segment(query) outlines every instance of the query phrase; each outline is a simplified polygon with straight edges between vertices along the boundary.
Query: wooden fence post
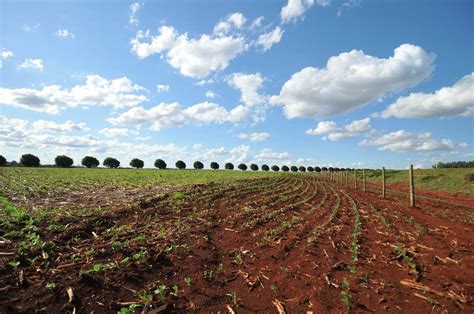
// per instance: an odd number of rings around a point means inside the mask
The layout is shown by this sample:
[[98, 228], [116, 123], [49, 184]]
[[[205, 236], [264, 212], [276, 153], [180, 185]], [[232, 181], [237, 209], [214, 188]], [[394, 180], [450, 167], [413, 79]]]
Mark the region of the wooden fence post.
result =
[[357, 169], [355, 169], [354, 172], [354, 188], [357, 189]]
[[364, 192], [368, 191], [366, 189], [366, 180], [365, 173], [365, 169], [362, 170], [363, 184], [363, 190]]
[[382, 167], [382, 178], [383, 182], [382, 189], [382, 197], [385, 198], [386, 198], [386, 184], [385, 171], [385, 167]]
[[410, 197], [410, 205], [411, 207], [415, 207], [415, 196], [414, 183], [414, 179], [413, 166], [411, 163], [409, 170], [409, 179]]

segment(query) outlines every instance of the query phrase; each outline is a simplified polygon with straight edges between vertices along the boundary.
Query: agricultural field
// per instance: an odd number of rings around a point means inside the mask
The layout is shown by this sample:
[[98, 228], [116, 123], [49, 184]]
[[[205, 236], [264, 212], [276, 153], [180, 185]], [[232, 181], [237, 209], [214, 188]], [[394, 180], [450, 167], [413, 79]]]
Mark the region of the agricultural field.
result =
[[[416, 208], [410, 207], [399, 183], [389, 181], [389, 188], [400, 189], [400, 193], [389, 193], [386, 199], [375, 193], [344, 185], [315, 173], [297, 173], [230, 171], [21, 168], [0, 168], [0, 313], [23, 312], [109, 312], [132, 313], [185, 312], [189, 311], [242, 313], [251, 312], [277, 313], [326, 312], [474, 312], [474, 263], [472, 227], [474, 223], [474, 198], [470, 181], [464, 194], [423, 190]], [[371, 187], [376, 190], [376, 178], [369, 176]]]

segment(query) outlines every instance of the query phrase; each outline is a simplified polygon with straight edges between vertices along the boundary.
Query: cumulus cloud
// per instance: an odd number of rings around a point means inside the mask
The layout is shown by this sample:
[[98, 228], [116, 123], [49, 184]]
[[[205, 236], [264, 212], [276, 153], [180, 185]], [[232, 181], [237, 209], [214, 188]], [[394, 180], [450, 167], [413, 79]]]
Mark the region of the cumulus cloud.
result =
[[317, 124], [316, 128], [307, 130], [305, 134], [314, 135], [327, 135], [323, 139], [328, 139], [334, 141], [355, 137], [361, 135], [365, 135], [373, 133], [374, 131], [371, 127], [370, 122], [370, 118], [367, 118], [359, 120], [355, 120], [349, 124], [339, 129], [334, 121], [322, 121]]
[[4, 68], [3, 67], [3, 61], [13, 56], [14, 55], [13, 52], [5, 49], [2, 49], [0, 52], [0, 69]]
[[158, 93], [163, 92], [168, 92], [170, 88], [170, 86], [168, 85], [158, 84], [156, 88]]
[[124, 77], [112, 80], [108, 80], [98, 75], [88, 75], [86, 81], [85, 85], [77, 85], [69, 89], [64, 89], [60, 86], [56, 85], [50, 85], [46, 86], [41, 89], [20, 88], [16, 89], [0, 88], [0, 103], [13, 106], [52, 114], [56, 114], [69, 107], [89, 107], [97, 105], [111, 106], [115, 108], [121, 108], [135, 106], [149, 100], [143, 95], [136, 94], [146, 89], [131, 82], [128, 78]]
[[280, 14], [281, 20], [283, 24], [296, 21], [304, 18], [304, 13], [315, 4], [319, 5], [324, 7], [330, 5], [331, 0], [288, 0], [287, 4], [282, 8]]
[[211, 90], [208, 90], [205, 95], [208, 98], [215, 98], [219, 95], [217, 94]]
[[132, 3], [129, 7], [130, 11], [129, 20], [129, 24], [131, 24], [137, 26], [138, 26], [139, 22], [138, 17], [137, 19], [137, 14], [143, 7], [143, 3], [140, 3], [136, 2], [138, 3]]
[[34, 130], [51, 131], [60, 132], [83, 131], [88, 131], [90, 130], [85, 123], [74, 123], [73, 121], [69, 120], [64, 123], [57, 123], [53, 121], [37, 120], [32, 123]]
[[248, 139], [253, 142], [257, 142], [264, 141], [270, 138], [270, 134], [266, 132], [256, 132], [252, 133], [241, 133], [239, 134], [239, 138], [244, 139]]
[[264, 20], [264, 17], [262, 16], [258, 16], [260, 17], [255, 18], [250, 25], [250, 29], [257, 29], [261, 27]]
[[234, 73], [226, 78], [227, 83], [232, 87], [236, 89], [240, 90], [241, 94], [240, 100], [243, 104], [242, 109], [247, 111], [251, 113], [253, 121], [260, 121], [264, 120], [266, 106], [268, 97], [264, 95], [260, 94], [259, 89], [262, 87], [264, 79], [260, 73], [250, 74], [238, 73]]
[[254, 156], [254, 160], [259, 161], [281, 161], [285, 160], [286, 161], [290, 159], [291, 157], [289, 153], [287, 152], [275, 152], [270, 148], [264, 148], [256, 155]]
[[249, 156], [250, 146], [246, 145], [241, 145], [231, 149], [229, 152], [230, 156], [226, 161], [227, 162], [244, 163], [248, 161], [249, 160]]
[[242, 13], [238, 12], [229, 15], [223, 20], [222, 20], [216, 24], [213, 31], [215, 35], [220, 36], [224, 36], [228, 34], [230, 32], [235, 29], [237, 30], [241, 29], [244, 25], [246, 21], [246, 19]]
[[66, 29], [58, 29], [55, 34], [56, 34], [56, 36], [62, 39], [70, 38], [73, 39], [75, 38], [75, 34]]
[[151, 124], [151, 129], [157, 131], [164, 127], [177, 126], [187, 124], [202, 124], [231, 122], [235, 123], [241, 120], [247, 115], [247, 111], [244, 110], [239, 106], [229, 111], [223, 107], [217, 104], [208, 102], [199, 103], [184, 109], [181, 108], [180, 103], [169, 103], [171, 104], [163, 103], [149, 109], [145, 109], [142, 107], [135, 107], [117, 116], [106, 120], [115, 125], [134, 125]]
[[433, 62], [436, 55], [427, 53], [420, 47], [408, 44], [404, 44], [394, 50], [394, 55], [386, 59], [370, 56], [359, 50], [354, 50], [342, 53], [329, 59], [325, 68], [307, 67], [296, 73], [284, 84], [279, 94], [271, 97], [270, 102], [275, 105], [283, 105], [285, 114], [289, 118], [300, 117], [304, 118], [319, 117], [327, 117], [349, 112], [379, 99], [388, 93], [397, 92], [416, 85], [431, 75], [434, 68]]
[[378, 146], [378, 150], [382, 151], [405, 152], [412, 151], [416, 152], [439, 151], [443, 151], [454, 150], [460, 148], [465, 148], [469, 145], [465, 143], [455, 143], [449, 139], [444, 139], [440, 140], [434, 139], [430, 132], [417, 133], [413, 133], [402, 130], [397, 131], [386, 134], [374, 139], [365, 139], [358, 144], [364, 146]]
[[43, 71], [44, 68], [43, 61], [42, 59], [36, 59], [28, 58], [24, 60], [24, 62], [18, 65], [18, 69], [27, 69], [29, 68], [40, 71]]
[[240, 90], [241, 94], [240, 100], [246, 105], [251, 107], [252, 106], [258, 105], [264, 102], [265, 98], [263, 95], [259, 94], [259, 90], [262, 86], [264, 80], [260, 73], [250, 74], [238, 73], [234, 73], [227, 77], [227, 83], [232, 87], [236, 89]]
[[412, 118], [452, 117], [453, 116], [468, 116], [474, 114], [474, 73], [470, 73], [462, 78], [451, 87], [444, 87], [432, 93], [413, 93], [404, 97], [400, 97], [384, 111], [378, 115], [383, 118], [394, 117], [407, 119]]
[[179, 34], [172, 26], [162, 26], [159, 30], [159, 34], [155, 36], [151, 35], [149, 31], [145, 32], [141, 31], [137, 32], [136, 37], [130, 40], [131, 50], [139, 59], [143, 59], [155, 54], [160, 54], [174, 68], [179, 70], [182, 75], [195, 78], [202, 78], [206, 77], [212, 73], [227, 68], [231, 60], [248, 48], [244, 38], [238, 35], [220, 36], [203, 34], [198, 38], [188, 38], [187, 33]]
[[26, 148], [33, 151], [40, 150], [39, 153], [43, 153], [46, 151], [51, 154], [51, 162], [56, 154], [63, 154], [65, 151], [70, 152], [81, 152], [80, 157], [87, 153], [105, 153], [112, 155], [129, 156], [146, 158], [157, 155], [168, 158], [182, 158], [192, 155], [186, 151], [186, 147], [179, 147], [173, 144], [163, 145], [150, 145], [141, 143], [119, 142], [115, 139], [111, 140], [101, 140], [89, 134], [78, 136], [62, 135], [44, 133], [45, 130], [31, 128], [28, 120], [8, 118], [4, 116], [0, 116], [0, 136], [5, 147], [21, 149], [20, 154]]
[[126, 128], [105, 128], [100, 130], [99, 129], [99, 133], [107, 137], [111, 138], [128, 136], [131, 134], [135, 134], [136, 136], [137, 132], [136, 131], [132, 131]]
[[267, 33], [261, 34], [258, 39], [257, 41], [257, 45], [261, 47], [263, 51], [267, 51], [268, 50], [275, 44], [280, 42], [283, 34], [285, 30], [282, 30], [280, 26], [276, 26], [275, 29]]

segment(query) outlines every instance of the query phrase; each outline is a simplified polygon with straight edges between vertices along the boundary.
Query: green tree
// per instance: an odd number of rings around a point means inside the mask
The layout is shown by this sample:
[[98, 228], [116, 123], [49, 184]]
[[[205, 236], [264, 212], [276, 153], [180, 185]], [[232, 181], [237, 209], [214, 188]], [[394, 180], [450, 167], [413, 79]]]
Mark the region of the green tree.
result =
[[117, 159], [110, 157], [104, 158], [103, 165], [109, 168], [118, 168], [120, 165], [120, 161], [117, 160]]
[[279, 166], [275, 165], [274, 165], [271, 167], [272, 171], [278, 172], [280, 170]]
[[284, 165], [285, 166], [282, 166], [281, 170], [285, 172], [288, 172], [290, 170], [288, 166]]
[[269, 171], [270, 169], [268, 165], [265, 164], [261, 166], [261, 169], [264, 171]]
[[216, 162], [211, 162], [210, 165], [211, 169], [216, 170], [220, 169], [219, 168], [219, 164]]
[[300, 172], [306, 172], [306, 167], [302, 166], [300, 166], [299, 169]]
[[176, 168], [181, 169], [185, 169], [186, 167], [186, 166], [185, 162], [184, 162], [180, 160], [178, 160], [175, 164]]
[[195, 161], [193, 165], [194, 169], [199, 170], [203, 169], [204, 167], [203, 163], [200, 161]]
[[5, 166], [7, 163], [7, 161], [5, 157], [1, 155], [0, 156], [0, 166]]
[[72, 158], [69, 157], [64, 155], [60, 155], [55, 157], [55, 163], [57, 167], [71, 167], [73, 164], [74, 163]]
[[298, 170], [299, 169], [295, 166], [291, 166], [291, 171], [293, 172], [297, 172]]
[[133, 167], [137, 169], [143, 168], [144, 167], [144, 163], [143, 160], [141, 160], [137, 158], [133, 158], [130, 162], [130, 166]]
[[165, 161], [161, 159], [156, 159], [154, 163], [154, 166], [159, 169], [166, 169], [167, 167], [167, 165]]
[[321, 168], [317, 166], [313, 169], [315, 169], [315, 171], [319, 173], [320, 171], [321, 173]]
[[81, 164], [86, 167], [88, 168], [97, 167], [99, 164], [99, 160], [96, 158], [92, 156], [86, 156], [81, 160]]
[[232, 170], [234, 169], [234, 165], [231, 163], [229, 162], [225, 164], [225, 169], [228, 170]]
[[20, 164], [26, 167], [36, 167], [40, 166], [40, 160], [37, 156], [30, 154], [26, 154], [22, 155], [20, 160]]
[[254, 171], [258, 171], [259, 168], [258, 165], [254, 164], [251, 164], [250, 167], [250, 169]]
[[312, 166], [308, 166], [307, 168], [308, 172], [314, 172], [314, 168]]
[[243, 171], [247, 170], [247, 165], [243, 163], [242, 163], [238, 165], [238, 169], [242, 170]]

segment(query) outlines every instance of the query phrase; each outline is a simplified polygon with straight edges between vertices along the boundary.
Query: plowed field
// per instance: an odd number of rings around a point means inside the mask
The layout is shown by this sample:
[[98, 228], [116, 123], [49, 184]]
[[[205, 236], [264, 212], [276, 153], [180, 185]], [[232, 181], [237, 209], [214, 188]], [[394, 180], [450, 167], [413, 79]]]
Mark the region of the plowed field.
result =
[[384, 200], [378, 195], [344, 187], [315, 175], [290, 175], [241, 180], [230, 183], [212, 183], [148, 194], [132, 204], [108, 204], [107, 210], [78, 215], [63, 206], [52, 215], [45, 217], [20, 212], [0, 229], [0, 313], [43, 311], [48, 312], [161, 312], [275, 312], [299, 313], [309, 311], [316, 313], [349, 311], [426, 313], [433, 310], [437, 312], [474, 312], [474, 265], [471, 198], [465, 197], [462, 207], [425, 200], [416, 208], [408, 207], [405, 197], [392, 196]]

